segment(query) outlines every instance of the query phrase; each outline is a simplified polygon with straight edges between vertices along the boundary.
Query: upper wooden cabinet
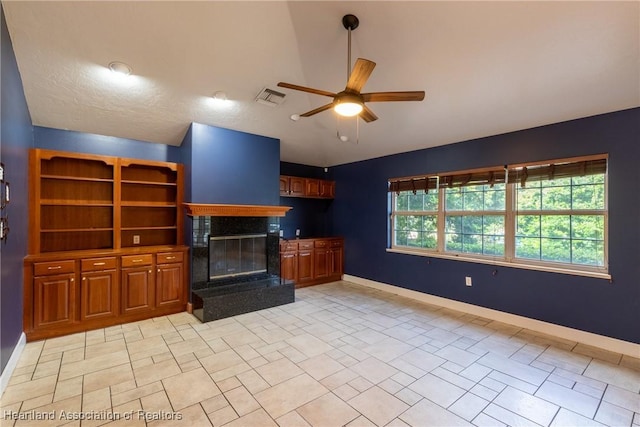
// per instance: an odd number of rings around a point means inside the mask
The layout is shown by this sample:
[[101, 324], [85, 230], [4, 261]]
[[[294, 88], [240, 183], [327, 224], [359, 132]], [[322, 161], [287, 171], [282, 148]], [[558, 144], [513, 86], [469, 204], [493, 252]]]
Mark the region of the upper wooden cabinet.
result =
[[115, 249], [139, 246], [176, 245], [182, 242], [182, 217], [179, 213], [179, 207], [182, 201], [182, 165], [174, 163], [139, 160], [37, 149], [30, 152], [30, 223], [32, 228], [29, 241], [29, 254], [35, 254], [64, 251], [103, 249]]
[[280, 176], [280, 196], [299, 197], [304, 197], [305, 193], [305, 182], [304, 178], [295, 177], [291, 176]]
[[286, 197], [328, 198], [334, 198], [335, 192], [335, 182], [326, 180], [288, 176], [280, 176], [280, 195]]

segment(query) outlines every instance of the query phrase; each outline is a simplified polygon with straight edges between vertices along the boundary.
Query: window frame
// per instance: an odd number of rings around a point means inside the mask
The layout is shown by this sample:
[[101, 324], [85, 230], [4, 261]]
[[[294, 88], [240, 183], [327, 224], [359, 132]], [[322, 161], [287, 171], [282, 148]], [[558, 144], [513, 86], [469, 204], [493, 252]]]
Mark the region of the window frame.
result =
[[[509, 176], [505, 177], [505, 211], [447, 211], [445, 203], [446, 186], [439, 186], [440, 177], [448, 174], [430, 174], [419, 176], [419, 180], [438, 178], [438, 189], [428, 191], [438, 191], [438, 202], [437, 211], [395, 211], [397, 192], [389, 190], [389, 213], [388, 230], [389, 242], [387, 252], [458, 260], [486, 264], [599, 278], [610, 280], [608, 252], [609, 241], [608, 180], [608, 155], [597, 155], [526, 163], [509, 166]], [[511, 182], [511, 170], [525, 167], [595, 160], [606, 160], [606, 169], [604, 173], [604, 209], [523, 210], [517, 211], [517, 192], [521, 183], [515, 179]], [[548, 215], [595, 215], [603, 217], [603, 265], [599, 266], [516, 257], [516, 233], [518, 216], [528, 214], [537, 216]], [[445, 239], [446, 215], [504, 215], [504, 255], [489, 255], [445, 250]], [[435, 249], [404, 246], [395, 244], [395, 218], [399, 214], [437, 216], [437, 240]], [[467, 170], [452, 173], [458, 175], [485, 172], [490, 168]], [[412, 177], [400, 179], [412, 179]]]

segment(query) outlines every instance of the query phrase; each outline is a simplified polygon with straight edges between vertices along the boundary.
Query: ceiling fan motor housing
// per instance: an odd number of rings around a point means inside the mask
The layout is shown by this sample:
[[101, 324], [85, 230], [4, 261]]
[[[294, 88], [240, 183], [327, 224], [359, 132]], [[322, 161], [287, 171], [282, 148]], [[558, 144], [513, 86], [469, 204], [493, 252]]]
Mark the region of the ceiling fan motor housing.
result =
[[359, 22], [358, 18], [354, 15], [350, 14], [346, 14], [342, 19], [342, 22], [345, 29], [350, 30], [354, 30], [359, 26]]

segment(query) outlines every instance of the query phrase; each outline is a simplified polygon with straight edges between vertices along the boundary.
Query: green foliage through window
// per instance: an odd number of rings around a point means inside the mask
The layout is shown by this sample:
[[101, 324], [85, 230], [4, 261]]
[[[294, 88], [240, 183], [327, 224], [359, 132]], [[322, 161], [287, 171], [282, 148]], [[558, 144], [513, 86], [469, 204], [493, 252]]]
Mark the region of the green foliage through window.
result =
[[392, 247], [424, 250], [436, 253], [447, 253], [496, 258], [506, 261], [563, 264], [578, 268], [606, 268], [606, 191], [605, 172], [579, 176], [563, 176], [557, 179], [547, 179], [539, 174], [529, 181], [520, 177], [507, 183], [500, 182], [493, 185], [464, 185], [428, 190], [393, 192], [391, 217]]

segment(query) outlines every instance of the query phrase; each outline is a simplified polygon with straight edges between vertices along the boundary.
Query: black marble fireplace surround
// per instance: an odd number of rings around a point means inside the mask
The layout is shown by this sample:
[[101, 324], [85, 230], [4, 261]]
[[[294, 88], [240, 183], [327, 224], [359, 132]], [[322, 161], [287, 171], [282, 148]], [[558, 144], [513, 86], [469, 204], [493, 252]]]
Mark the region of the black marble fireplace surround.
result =
[[[281, 280], [279, 276], [280, 268], [279, 243], [279, 217], [192, 216], [193, 234], [191, 249], [191, 266], [192, 272], [191, 295], [194, 315], [204, 322], [210, 321], [294, 302], [294, 282]], [[211, 236], [236, 236], [266, 234], [266, 272], [244, 274], [230, 277], [210, 278], [209, 245]]]

